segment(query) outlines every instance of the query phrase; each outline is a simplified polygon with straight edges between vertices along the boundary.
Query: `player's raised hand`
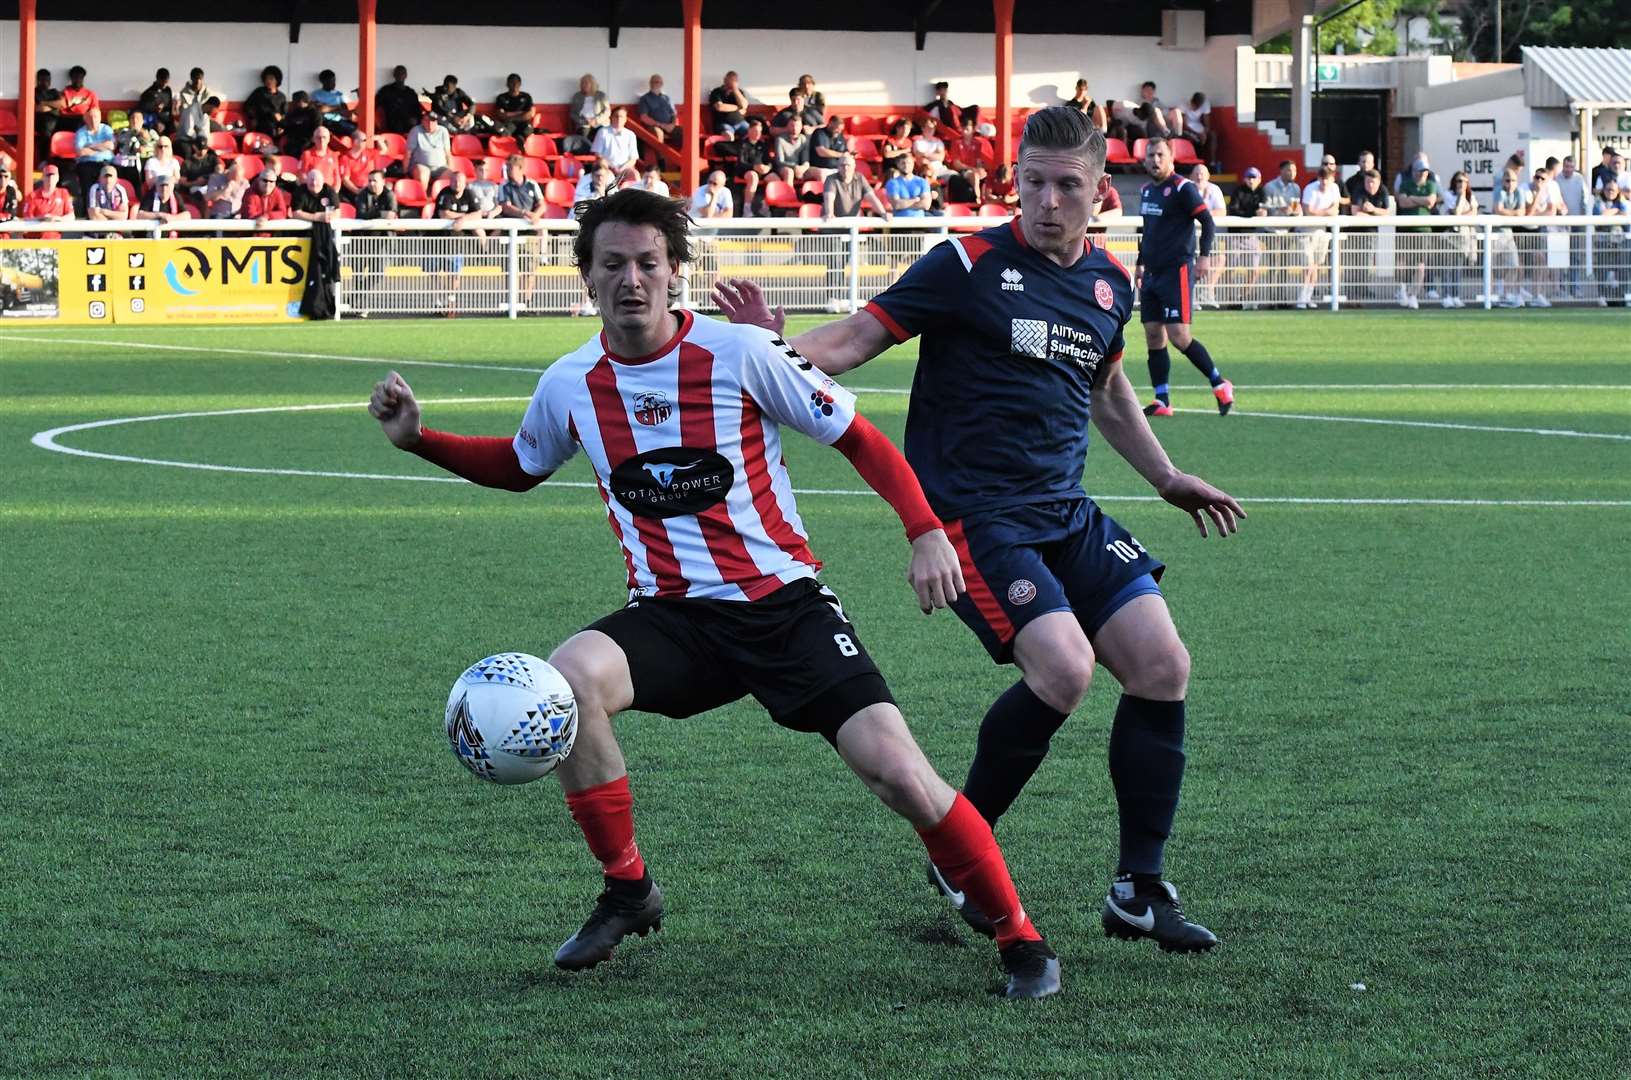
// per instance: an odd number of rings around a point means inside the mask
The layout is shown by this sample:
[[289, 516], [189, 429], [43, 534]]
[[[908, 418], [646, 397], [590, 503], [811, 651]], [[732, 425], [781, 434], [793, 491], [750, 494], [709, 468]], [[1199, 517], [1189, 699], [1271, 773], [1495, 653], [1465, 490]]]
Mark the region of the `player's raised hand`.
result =
[[717, 280], [712, 293], [715, 303], [731, 323], [757, 325], [780, 334], [785, 325], [785, 310], [779, 306], [772, 311], [765, 300], [759, 286], [750, 280], [741, 279]]
[[1204, 538], [1208, 536], [1207, 517], [1211, 518], [1221, 537], [1238, 531], [1238, 522], [1248, 515], [1233, 497], [1195, 476], [1177, 472], [1172, 478], [1157, 488], [1158, 493], [1165, 501], [1188, 512]]
[[948, 607], [966, 588], [958, 554], [941, 528], [921, 534], [912, 544], [912, 556], [906, 577], [917, 595], [920, 608], [926, 615], [936, 609]]
[[369, 404], [369, 411], [380, 423], [387, 438], [398, 448], [407, 449], [416, 444], [421, 436], [420, 408], [411, 388], [397, 372], [391, 371], [386, 378], [375, 384]]

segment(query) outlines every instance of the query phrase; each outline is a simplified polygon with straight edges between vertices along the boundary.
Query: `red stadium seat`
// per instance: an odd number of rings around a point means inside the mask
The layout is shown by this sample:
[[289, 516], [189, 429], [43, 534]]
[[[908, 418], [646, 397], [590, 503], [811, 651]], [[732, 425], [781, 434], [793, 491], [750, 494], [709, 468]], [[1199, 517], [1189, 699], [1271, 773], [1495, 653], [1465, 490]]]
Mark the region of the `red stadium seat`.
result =
[[719, 160], [723, 155], [720, 148], [723, 144], [727, 144], [731, 141], [730, 137], [722, 135], [712, 135], [705, 137], [703, 143], [703, 156], [710, 160]]
[[989, 202], [980, 205], [978, 212], [979, 216], [992, 217], [1007, 217], [1012, 216], [1012, 211], [1006, 204]]
[[528, 178], [541, 183], [550, 179], [551, 175], [548, 161], [541, 158], [531, 157], [524, 157], [523, 162], [524, 175]]
[[457, 157], [477, 157], [484, 156], [485, 150], [480, 139], [475, 135], [466, 133], [452, 135], [451, 144], [451, 153]]
[[763, 190], [765, 204], [773, 210], [795, 210], [802, 205], [802, 201], [790, 184], [780, 180], [767, 180]]
[[1143, 137], [1134, 141], [1130, 150], [1131, 155], [1136, 163], [1142, 163], [1146, 153], [1148, 140]]
[[19, 134], [19, 122], [17, 114], [14, 110], [8, 107], [0, 107], [0, 135], [9, 136]]
[[544, 211], [544, 218], [550, 220], [561, 220], [570, 217], [570, 208], [552, 203], [546, 203]]
[[881, 162], [882, 156], [874, 139], [864, 136], [860, 136], [849, 140], [852, 153], [860, 160], [875, 162]]
[[71, 131], [60, 131], [54, 133], [51, 137], [49, 145], [49, 154], [50, 158], [73, 160], [76, 156], [75, 133]]
[[219, 153], [224, 151], [236, 154], [238, 150], [238, 144], [236, 136], [231, 132], [225, 131], [213, 132], [209, 133], [208, 144], [209, 148]]
[[[403, 160], [407, 154], [406, 140], [403, 135], [396, 133], [383, 133], [376, 137], [385, 143], [382, 152], [385, 156], [394, 160]], [[245, 143], [247, 148], [249, 136], [245, 135]]]
[[245, 120], [243, 113], [239, 109], [225, 108], [218, 113], [221, 123], [234, 130], [242, 130]]
[[477, 179], [479, 175], [479, 169], [476, 163], [471, 158], [462, 156], [454, 156], [451, 160], [451, 167], [472, 180]]
[[847, 132], [854, 135], [874, 135], [880, 132], [878, 117], [863, 115], [853, 115], [846, 118], [845, 127]]
[[975, 215], [975, 205], [968, 203], [946, 203], [943, 210], [945, 217], [966, 217]]
[[490, 156], [480, 160], [479, 169], [480, 178], [489, 181], [501, 184], [505, 182], [507, 178], [506, 158], [502, 156]]
[[119, 187], [123, 189], [128, 201], [127, 205], [133, 210], [137, 207], [138, 201], [137, 193], [133, 185], [127, 180], [121, 178], [116, 181]]
[[554, 175], [559, 179], [576, 181], [583, 171], [583, 164], [576, 157], [568, 156], [563, 156], [556, 159], [554, 165]]
[[823, 209], [822, 205], [813, 203], [806, 203], [799, 206], [797, 216], [802, 219], [814, 218], [818, 219], [823, 216]]
[[410, 177], [396, 181], [393, 189], [399, 208], [414, 211], [416, 217], [429, 201], [423, 188], [418, 180]]
[[1188, 140], [1183, 138], [1172, 138], [1170, 142], [1175, 164], [1191, 166], [1202, 163], [1192, 143]]
[[575, 198], [575, 186], [566, 180], [558, 179], [548, 179], [543, 186], [545, 201], [553, 205], [568, 208], [573, 205]]
[[1118, 138], [1106, 138], [1107, 150], [1106, 165], [1130, 165], [1137, 164], [1137, 160], [1132, 156], [1125, 141]]
[[301, 175], [299, 159], [293, 156], [287, 155], [279, 155], [279, 170], [281, 174], [287, 174], [297, 176]]
[[558, 156], [558, 152], [555, 141], [548, 135], [534, 133], [526, 138], [523, 145], [523, 152], [528, 158], [552, 159]]
[[258, 132], [246, 132], [242, 138], [242, 148], [244, 153], [258, 153], [262, 148], [270, 146], [276, 148], [275, 140], [269, 135]]
[[358, 216], [356, 208], [351, 202], [341, 202], [339, 207], [341, 219], [354, 219]]
[[508, 136], [491, 136], [488, 140], [486, 153], [490, 157], [496, 157], [502, 159], [519, 152], [518, 144], [514, 137]]
[[816, 199], [822, 199], [824, 192], [824, 181], [811, 179], [804, 181], [799, 185], [798, 192], [801, 198], [812, 196]]
[[441, 177], [433, 180], [426, 192], [428, 202], [434, 203], [441, 193], [444, 190], [451, 185], [451, 179], [445, 175]]
[[857, 173], [870, 181], [876, 181], [876, 171], [870, 161], [863, 159], [858, 159], [856, 163]]

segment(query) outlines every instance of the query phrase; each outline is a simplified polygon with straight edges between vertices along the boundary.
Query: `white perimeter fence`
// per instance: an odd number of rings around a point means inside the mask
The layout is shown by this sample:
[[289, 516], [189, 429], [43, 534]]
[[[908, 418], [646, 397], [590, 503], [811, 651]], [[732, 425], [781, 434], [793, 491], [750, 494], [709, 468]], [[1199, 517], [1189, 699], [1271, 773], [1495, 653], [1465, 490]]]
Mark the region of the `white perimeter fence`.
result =
[[[1390, 307], [1631, 306], [1631, 224], [1598, 217], [1557, 217], [1532, 225], [1483, 214], [1458, 218], [1221, 219], [1211, 273], [1196, 284], [1195, 305], [1228, 309]], [[340, 317], [456, 314], [502, 316], [590, 312], [571, 251], [577, 228], [574, 222], [490, 219], [478, 230], [454, 230], [449, 221], [336, 222], [343, 269], [338, 299]], [[750, 278], [762, 286], [771, 305], [804, 312], [852, 312], [894, 282], [914, 260], [943, 238], [1009, 222], [1007, 218], [930, 218], [898, 220], [769, 218], [698, 222], [684, 303], [700, 310], [713, 310], [709, 289], [717, 278]], [[191, 221], [171, 223], [58, 222], [47, 227], [65, 234], [106, 234], [112, 229], [135, 236], [307, 231], [304, 222], [275, 222], [256, 230], [251, 222]], [[1139, 221], [1109, 222], [1093, 237], [1131, 269], [1137, 259]], [[18, 222], [0, 223], [0, 236], [24, 230]]]

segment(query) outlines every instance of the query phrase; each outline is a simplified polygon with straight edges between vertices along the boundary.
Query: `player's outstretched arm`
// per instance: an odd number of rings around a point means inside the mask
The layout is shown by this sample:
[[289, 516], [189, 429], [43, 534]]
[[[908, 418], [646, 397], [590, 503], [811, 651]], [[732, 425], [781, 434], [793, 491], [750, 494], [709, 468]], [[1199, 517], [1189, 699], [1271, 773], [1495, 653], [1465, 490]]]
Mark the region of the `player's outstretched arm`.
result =
[[938, 517], [934, 514], [911, 467], [893, 443], [859, 413], [834, 445], [851, 463], [868, 485], [889, 503], [902, 520], [913, 551], [906, 578], [916, 594], [920, 608], [926, 614], [949, 605], [966, 590], [960, 560]]
[[1118, 359], [1111, 364], [1093, 401], [1092, 420], [1105, 440], [1144, 477], [1167, 502], [1189, 513], [1204, 539], [1208, 534], [1207, 517], [1211, 518], [1221, 537], [1238, 531], [1238, 521], [1247, 517], [1246, 513], [1232, 496], [1175, 467], [1150, 428], [1135, 393]]
[[393, 372], [374, 386], [368, 410], [379, 422], [386, 436], [394, 446], [415, 454], [473, 483], [518, 492], [530, 490], [546, 479], [547, 475], [532, 475], [522, 468], [511, 440], [506, 438], [461, 436], [422, 427], [420, 408], [411, 388], [397, 372]]
[[[862, 310], [841, 321], [825, 324], [789, 340], [789, 344], [825, 374], [836, 376], [868, 362], [896, 343], [889, 331], [871, 314]], [[716, 304], [731, 323], [757, 325], [781, 334], [785, 326], [785, 310], [779, 307], [771, 309], [755, 283], [744, 278], [716, 281], [712, 295]]]

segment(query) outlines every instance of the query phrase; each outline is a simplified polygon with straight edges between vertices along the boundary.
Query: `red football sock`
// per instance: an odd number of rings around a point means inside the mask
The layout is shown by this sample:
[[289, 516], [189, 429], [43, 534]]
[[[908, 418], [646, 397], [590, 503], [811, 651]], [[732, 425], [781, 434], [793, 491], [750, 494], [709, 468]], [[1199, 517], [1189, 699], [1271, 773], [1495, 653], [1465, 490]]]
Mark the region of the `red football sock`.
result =
[[637, 881], [644, 876], [646, 868], [635, 842], [631, 792], [626, 774], [616, 779], [581, 791], [567, 793], [566, 800], [571, 814], [585, 836], [592, 854], [601, 862], [605, 876], [616, 879]]
[[1039, 940], [1041, 936], [1025, 913], [989, 824], [962, 794], [958, 793], [948, 814], [936, 826], [918, 832], [932, 860], [952, 887], [967, 893], [969, 898], [993, 920], [999, 949], [1022, 940]]

